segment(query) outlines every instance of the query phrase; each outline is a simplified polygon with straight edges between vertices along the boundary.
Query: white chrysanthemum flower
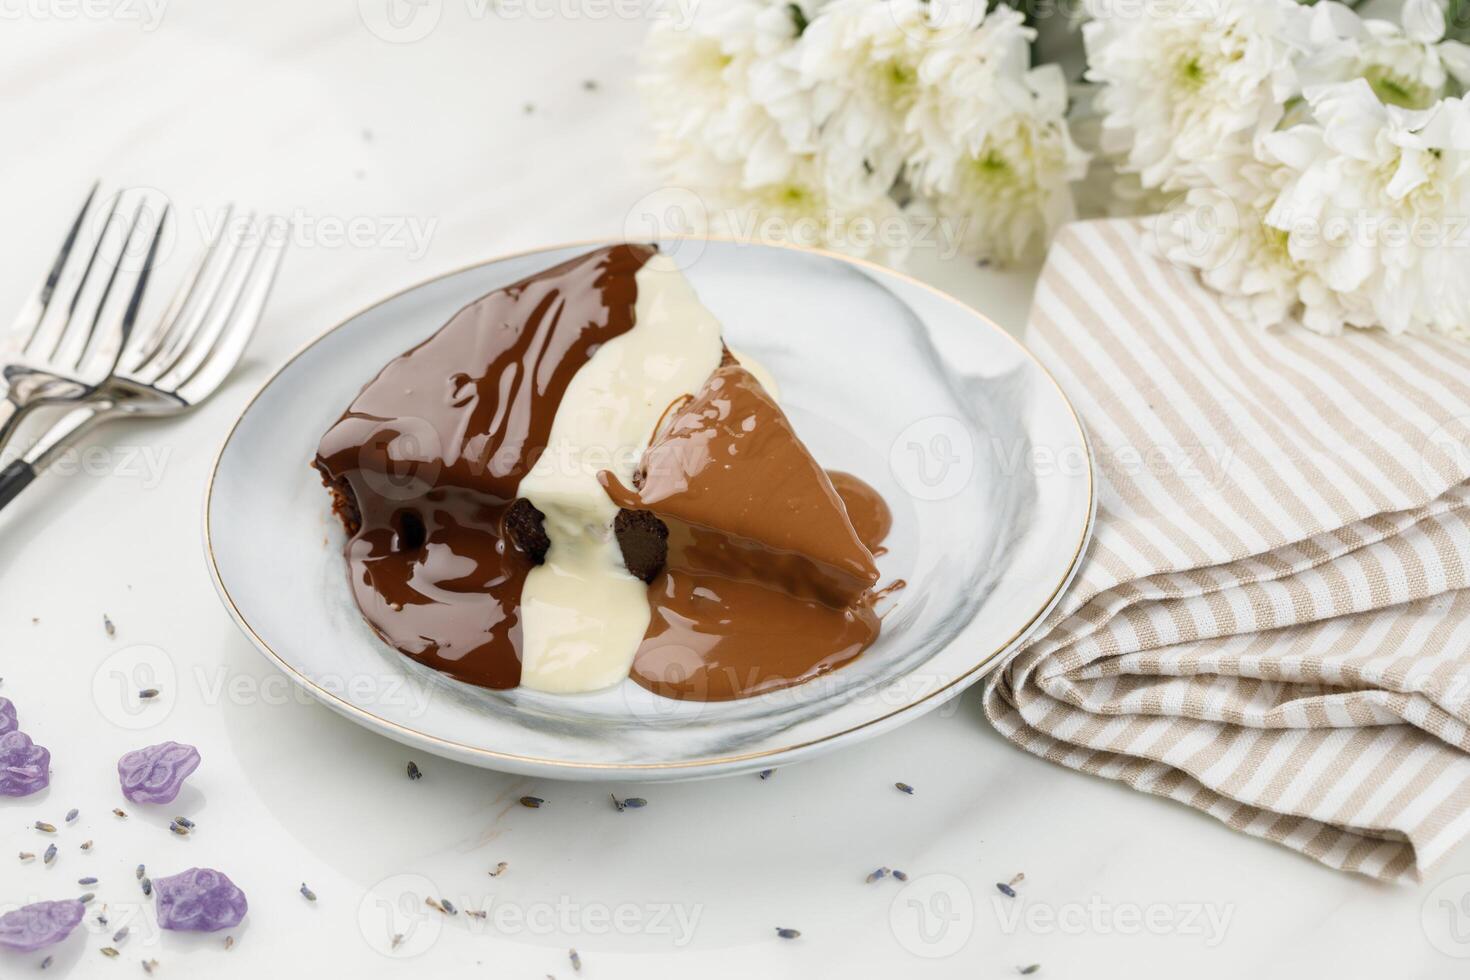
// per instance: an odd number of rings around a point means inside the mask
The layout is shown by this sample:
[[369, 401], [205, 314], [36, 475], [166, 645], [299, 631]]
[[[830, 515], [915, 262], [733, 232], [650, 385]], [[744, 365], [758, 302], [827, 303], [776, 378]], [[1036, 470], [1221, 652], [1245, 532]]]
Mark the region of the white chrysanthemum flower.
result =
[[720, 184], [711, 194], [711, 228], [741, 241], [819, 247], [895, 265], [902, 263], [908, 251], [911, 237], [907, 219], [890, 195], [871, 180], [835, 181], [833, 166], [816, 155], [793, 156], [784, 178], [761, 185]]
[[789, 152], [810, 149], [815, 130], [809, 98], [791, 69], [783, 67], [782, 56], [795, 45], [798, 34], [791, 4], [762, 0], [711, 0], [696, 7], [696, 17], [686, 26], [667, 20], [656, 21], [644, 45], [638, 81], [656, 138], [663, 147], [695, 146], [724, 164], [740, 163], [744, 179], [757, 184], [779, 178]]
[[[861, 169], [890, 185], [898, 177], [904, 162], [917, 145], [908, 120], [922, 94], [921, 66], [927, 57], [942, 56], [946, 50], [969, 50], [986, 15], [983, 2], [961, 5], [930, 4], [922, 0], [830, 0], [803, 34], [794, 60], [811, 91], [824, 149], [834, 164], [854, 170]], [[944, 82], [958, 88], [957, 81]]]
[[1097, 19], [1083, 27], [1089, 60], [1088, 79], [1106, 85], [1095, 101], [1103, 117], [1103, 149], [1121, 157], [1147, 188], [1178, 189], [1201, 185], [1197, 164], [1223, 155], [1247, 155], [1255, 137], [1276, 128], [1287, 100], [1298, 91], [1292, 57], [1304, 47], [1309, 14], [1293, 0], [1157, 0], [1142, 10], [1133, 4], [1110, 13], [1104, 0], [1092, 0]]
[[1334, 303], [1304, 294], [1304, 324], [1330, 334], [1345, 324], [1362, 327], [1381, 326], [1393, 333], [1426, 328], [1449, 332], [1470, 331], [1470, 284], [1463, 272], [1470, 260], [1470, 233], [1465, 224], [1470, 208], [1470, 110], [1461, 99], [1444, 99], [1428, 110], [1412, 111], [1382, 104], [1366, 79], [1322, 88], [1311, 103], [1317, 122], [1274, 133], [1262, 143], [1266, 153], [1289, 171], [1288, 177], [1265, 222], [1286, 234], [1287, 251], [1297, 264], [1312, 271]]
[[961, 158], [975, 155], [990, 128], [1027, 106], [1033, 97], [1025, 79], [1030, 64], [1028, 47], [1036, 33], [1025, 25], [1023, 14], [1011, 7], [999, 6], [976, 27], [927, 46], [916, 66], [917, 87], [904, 121], [909, 166], [939, 174], [952, 169]]
[[1266, 217], [1288, 178], [1287, 170], [1250, 159], [1236, 159], [1205, 167], [1211, 185], [1191, 189], [1181, 205], [1151, 219], [1152, 244], [1161, 255], [1177, 265], [1197, 270], [1203, 283], [1218, 292], [1223, 306], [1234, 316], [1263, 328], [1275, 327], [1297, 316], [1302, 307], [1302, 290], [1312, 291], [1309, 272], [1292, 259], [1287, 247], [1287, 234], [1266, 224]]
[[1300, 72], [1304, 90], [1309, 97], [1320, 86], [1365, 78], [1383, 103], [1413, 109], [1426, 109], [1447, 93], [1452, 78], [1462, 87], [1470, 80], [1470, 47], [1453, 40], [1444, 40], [1445, 20], [1436, 0], [1410, 0], [1403, 12], [1405, 27], [1381, 20], [1363, 20], [1351, 9], [1330, 0], [1312, 7], [1311, 54], [1302, 60]]
[[984, 125], [970, 128], [957, 153], [945, 153], [916, 169], [916, 188], [933, 198], [942, 217], [962, 223], [962, 239], [967, 252], [1003, 263], [1035, 257], [1060, 225], [1076, 215], [1070, 184], [1086, 175], [1089, 157], [1075, 145], [1066, 123], [1067, 95], [1065, 81], [1058, 66], [1046, 64], [991, 90], [992, 105]]

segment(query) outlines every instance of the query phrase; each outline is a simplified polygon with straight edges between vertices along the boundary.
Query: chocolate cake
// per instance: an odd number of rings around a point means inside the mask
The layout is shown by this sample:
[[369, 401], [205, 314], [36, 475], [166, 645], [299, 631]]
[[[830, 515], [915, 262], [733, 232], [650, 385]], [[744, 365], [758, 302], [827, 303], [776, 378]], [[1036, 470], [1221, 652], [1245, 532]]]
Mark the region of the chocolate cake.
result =
[[774, 400], [722, 345], [718, 327], [677, 270], [647, 245], [620, 245], [596, 250], [491, 293], [461, 310], [438, 333], [385, 366], [322, 439], [315, 462], [349, 538], [345, 551], [354, 597], [373, 630], [402, 653], [464, 681], [496, 689], [525, 684], [555, 693], [594, 690], [627, 676], [666, 696], [717, 700], [748, 696], [795, 684], [853, 659], [878, 636], [879, 619], [872, 609], [878, 573], [872, 557], [887, 529], [887, 508], [866, 483], [821, 469]]

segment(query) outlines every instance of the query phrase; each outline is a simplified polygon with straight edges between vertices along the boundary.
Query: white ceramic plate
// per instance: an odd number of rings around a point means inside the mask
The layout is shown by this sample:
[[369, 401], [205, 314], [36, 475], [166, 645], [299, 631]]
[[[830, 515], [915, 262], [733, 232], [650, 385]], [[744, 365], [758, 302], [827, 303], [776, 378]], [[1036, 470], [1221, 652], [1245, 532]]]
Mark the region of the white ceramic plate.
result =
[[1060, 598], [1083, 553], [1093, 517], [1093, 469], [1085, 435], [1072, 408], [1049, 375], [1013, 338], [956, 300], [882, 267], [810, 251], [722, 242], [663, 242], [722, 323], [729, 346], [755, 357], [773, 373], [796, 429], [826, 467], [854, 472], [885, 493], [896, 522], [880, 565], [884, 581], [906, 579], [885, 613], [882, 637], [855, 662], [805, 685], [734, 703], [687, 703], [658, 698], [632, 682], [593, 695], [557, 696], [522, 690], [488, 691], [458, 683], [401, 656], [372, 634], [350, 596], [341, 549], [345, 538], [310, 462], [320, 436], [383, 364], [437, 330], [457, 309], [477, 297], [602, 243], [562, 246], [491, 261], [398, 293], [334, 328], [295, 355], [257, 394], [227, 437], [210, 482], [205, 509], [205, 549], [223, 602], [255, 645], [307, 691], [346, 716], [393, 739], [451, 758], [500, 770], [563, 778], [673, 779], [730, 774], [791, 763], [909, 722], [961, 692], [1018, 645]]

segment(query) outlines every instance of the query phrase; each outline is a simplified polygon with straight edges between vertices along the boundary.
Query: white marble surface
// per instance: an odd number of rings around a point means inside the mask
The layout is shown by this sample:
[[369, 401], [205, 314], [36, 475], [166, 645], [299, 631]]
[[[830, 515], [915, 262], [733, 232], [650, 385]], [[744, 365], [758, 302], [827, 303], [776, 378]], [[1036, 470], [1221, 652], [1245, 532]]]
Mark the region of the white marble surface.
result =
[[[97, 952], [109, 940], [98, 926], [58, 947], [48, 976], [139, 976], [139, 959], [158, 959], [160, 977], [572, 977], [568, 947], [580, 951], [582, 977], [863, 976], [1006, 977], [1035, 962], [1042, 977], [1266, 976], [1427, 977], [1463, 974], [1470, 927], [1470, 850], [1462, 848], [1421, 887], [1392, 888], [1329, 871], [1280, 848], [1232, 833], [1206, 817], [1042, 762], [1008, 746], [984, 725], [974, 694], [893, 734], [773, 776], [653, 787], [577, 785], [511, 778], [420, 756], [421, 782], [404, 777], [408, 753], [296, 695], [237, 633], [215, 597], [200, 555], [200, 509], [205, 476], [226, 427], [264, 376], [301, 343], [390, 291], [483, 257], [551, 242], [615, 234], [656, 180], [641, 162], [630, 70], [644, 23], [591, 0], [526, 0], [498, 17], [473, 0], [425, 0], [421, 14], [440, 19], [421, 41], [389, 45], [363, 26], [386, 0], [327, 0], [0, 0], [0, 214], [0, 309], [15, 309], [42, 270], [64, 217], [94, 174], [167, 189], [184, 220], [176, 257], [225, 199], [294, 213], [305, 229], [247, 365], [215, 401], [186, 421], [101, 431], [68, 473], [52, 475], [0, 518], [0, 689], [20, 706], [24, 727], [54, 752], [55, 782], [44, 795], [0, 804], [0, 904], [76, 895], [86, 874], [115, 925], [133, 920], [116, 963]], [[228, 952], [219, 937], [159, 936], [132, 876], [139, 860], [159, 875], [197, 864], [226, 869], [249, 894], [253, 909]], [[206, 758], [186, 797], [165, 815], [117, 817], [113, 761], [123, 748], [167, 738], [196, 742]], [[919, 256], [917, 271], [1018, 330], [1032, 277]], [[33, 820], [61, 821], [71, 806], [82, 815], [59, 832], [56, 865], [19, 864], [13, 854], [47, 847]], [[138, 714], [118, 694], [149, 682], [137, 664], [154, 665], [164, 697]], [[425, 910], [415, 889], [490, 911], [484, 922]], [[42, 956], [0, 954], [0, 977], [32, 975]], [[199, 823], [187, 841], [164, 829], [175, 808]], [[614, 813], [606, 793], [647, 796], [643, 811]], [[862, 881], [879, 864], [905, 869], [911, 883]], [[388, 902], [404, 893], [410, 906], [391, 927]], [[1025, 871], [1014, 901], [993, 886]], [[540, 811], [514, 805], [524, 793], [548, 799]], [[801, 929], [800, 940], [777, 939], [776, 925]], [[320, 898], [311, 906], [296, 891], [305, 880]]]

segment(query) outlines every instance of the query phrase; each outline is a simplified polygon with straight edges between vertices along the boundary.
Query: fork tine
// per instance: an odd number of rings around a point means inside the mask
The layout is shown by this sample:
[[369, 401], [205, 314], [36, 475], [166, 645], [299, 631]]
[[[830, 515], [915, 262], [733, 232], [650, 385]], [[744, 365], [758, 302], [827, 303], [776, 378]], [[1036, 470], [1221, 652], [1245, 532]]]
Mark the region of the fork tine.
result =
[[185, 345], [178, 350], [176, 358], [160, 375], [157, 384], [165, 388], [176, 388], [195, 373], [207, 356], [230, 321], [233, 311], [251, 280], [253, 269], [264, 249], [265, 240], [262, 227], [260, 238], [255, 238], [257, 230], [253, 217], [244, 230], [248, 244], [243, 244], [235, 251], [225, 280], [210, 301], [204, 321]]
[[[135, 326], [144, 296], [150, 280], [166, 228], [171, 206], [165, 203], [149, 238], [143, 263], [133, 280], [132, 288], [116, 324], [109, 323], [104, 329], [94, 331], [92, 341], [78, 359], [77, 366], [84, 374], [109, 373], [114, 371]], [[99, 322], [104, 315], [105, 300], [98, 308], [97, 317]], [[117, 280], [117, 269], [114, 269], [113, 281]]]
[[252, 264], [246, 285], [233, 309], [228, 313], [228, 322], [211, 348], [192, 374], [178, 385], [177, 392], [188, 404], [195, 404], [209, 397], [235, 368], [243, 354], [259, 322], [275, 282], [289, 239], [290, 221], [275, 218], [266, 220], [263, 231], [264, 241]]
[[[222, 221], [207, 247], [177, 290], [168, 309], [151, 330], [135, 334], [125, 356], [124, 365], [129, 374], [142, 381], [146, 376], [157, 377], [162, 367], [151, 362], [166, 347], [172, 348], [180, 342], [179, 331], [185, 326], [184, 314], [200, 303], [202, 291], [200, 287], [201, 279], [219, 251], [222, 242], [227, 235], [234, 209], [232, 204], [225, 209]], [[198, 317], [191, 317], [191, 321], [197, 325]], [[156, 368], [150, 374], [149, 367]]]
[[50, 359], [55, 357], [63, 343], [84, 290], [88, 288], [98, 257], [109, 237], [114, 231], [123, 196], [120, 190], [111, 196], [107, 213], [96, 228], [94, 237], [88, 238], [93, 230], [84, 225], [79, 234], [80, 251], [76, 256], [79, 261], [68, 261], [63, 268], [57, 284], [53, 289], [52, 302], [48, 302], [39, 324], [24, 349], [25, 353]]
[[[196, 341], [201, 330], [209, 324], [208, 316], [235, 265], [243, 237], [229, 234], [229, 222], [224, 222], [212, 243], [195, 280], [191, 282], [174, 321], [169, 327], [163, 340], [137, 371], [137, 379], [145, 383], [151, 383], [172, 369]], [[247, 217], [245, 227], [248, 231], [253, 217]]]
[[[109, 346], [119, 350], [126, 339], [123, 319], [104, 321], [104, 316], [135, 236], [143, 224], [145, 202], [141, 198], [134, 208], [116, 257], [104, 267], [106, 275], [90, 317], [84, 315], [79, 319], [74, 315], [68, 320], [68, 328], [59, 339], [55, 355], [61, 363], [78, 369], [88, 351], [98, 345]], [[81, 302], [83, 291], [79, 291], [72, 303], [73, 314]], [[106, 327], [99, 330], [106, 321]]]
[[23, 349], [31, 342], [40, 326], [87, 217], [100, 189], [100, 181], [93, 184], [80, 210], [76, 216], [46, 278], [38, 289], [27, 302], [14, 322], [13, 328], [18, 346]]

